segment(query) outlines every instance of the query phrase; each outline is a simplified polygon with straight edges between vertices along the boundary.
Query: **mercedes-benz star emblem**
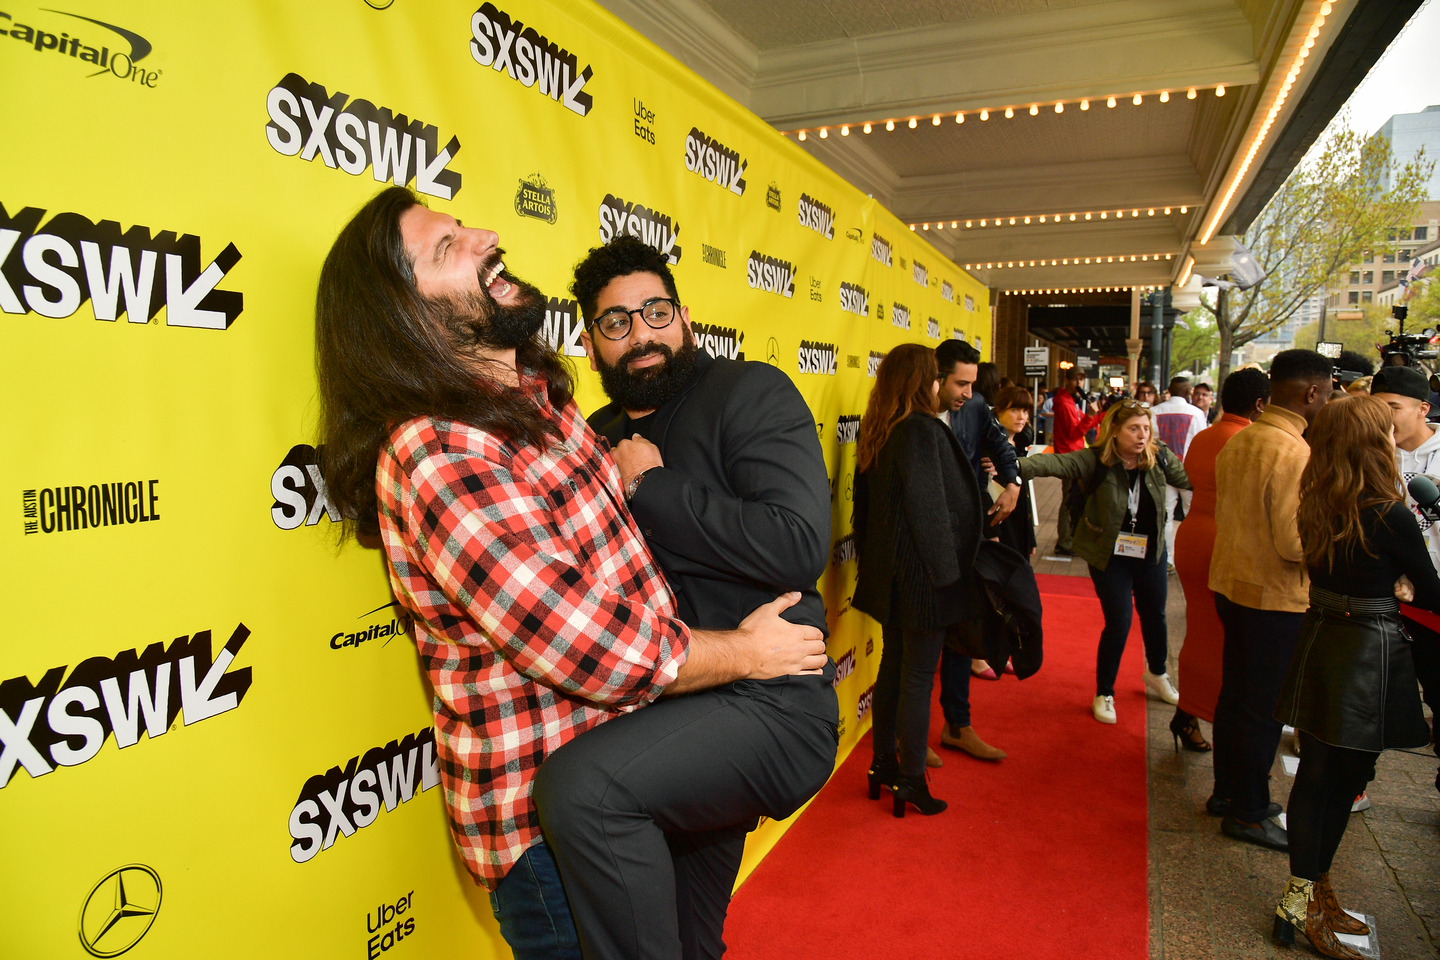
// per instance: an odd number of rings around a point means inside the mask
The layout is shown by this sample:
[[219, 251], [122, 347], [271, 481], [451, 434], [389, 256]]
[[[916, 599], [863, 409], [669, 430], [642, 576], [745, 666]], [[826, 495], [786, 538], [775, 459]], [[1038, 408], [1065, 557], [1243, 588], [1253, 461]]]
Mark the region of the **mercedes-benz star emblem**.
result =
[[776, 337], [770, 337], [767, 342], [767, 362], [773, 366], [780, 367], [779, 354], [779, 346]]
[[93, 956], [103, 958], [116, 957], [128, 951], [146, 935], [159, 911], [162, 897], [162, 886], [158, 874], [147, 865], [129, 864], [113, 871], [100, 880], [90, 892], [81, 908], [79, 920], [79, 938], [86, 951]]

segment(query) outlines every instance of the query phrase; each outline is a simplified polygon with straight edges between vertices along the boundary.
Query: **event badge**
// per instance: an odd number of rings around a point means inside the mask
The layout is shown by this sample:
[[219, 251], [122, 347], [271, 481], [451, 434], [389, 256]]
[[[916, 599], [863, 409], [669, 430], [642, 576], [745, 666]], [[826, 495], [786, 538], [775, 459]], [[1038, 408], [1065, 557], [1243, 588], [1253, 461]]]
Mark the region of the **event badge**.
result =
[[1122, 532], [1118, 536], [1115, 544], [1114, 555], [1144, 559], [1147, 552], [1148, 535], [1140, 535]]

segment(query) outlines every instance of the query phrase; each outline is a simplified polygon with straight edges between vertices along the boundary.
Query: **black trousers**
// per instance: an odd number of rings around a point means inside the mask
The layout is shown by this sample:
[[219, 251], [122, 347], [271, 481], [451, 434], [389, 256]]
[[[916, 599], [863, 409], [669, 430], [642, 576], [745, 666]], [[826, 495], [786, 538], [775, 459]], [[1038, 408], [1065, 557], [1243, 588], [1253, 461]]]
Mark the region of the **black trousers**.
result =
[[708, 691], [666, 699], [600, 725], [550, 754], [536, 777], [534, 795], [545, 837], [558, 867], [586, 960], [715, 959], [724, 954], [723, 925], [747, 834], [761, 816], [781, 819], [790, 815], [822, 787], [833, 770], [837, 746], [838, 709], [831, 665], [824, 674], [738, 682]]
[[944, 631], [925, 632], [884, 625], [883, 630], [883, 648], [872, 700], [872, 749], [877, 758], [893, 754], [898, 744], [900, 771], [906, 777], [923, 777], [925, 773], [926, 744], [929, 727], [931, 692], [944, 645]]
[[1163, 550], [1157, 562], [1144, 558], [1112, 556], [1103, 572], [1090, 565], [1089, 572], [1105, 619], [1097, 651], [1096, 696], [1112, 696], [1131, 626], [1133, 612], [1138, 611], [1147, 666], [1151, 673], [1161, 675], [1167, 674], [1168, 630], [1166, 612], [1168, 581], [1166, 557], [1160, 537], [1152, 537]]
[[1283, 727], [1273, 716], [1305, 614], [1262, 610], [1241, 606], [1216, 592], [1214, 601], [1225, 632], [1222, 659], [1222, 682], [1213, 725], [1215, 797], [1231, 800], [1232, 815], [1243, 822], [1256, 823], [1264, 819], [1269, 805], [1269, 776]]
[[1300, 761], [1287, 809], [1289, 848], [1292, 875], [1314, 881], [1329, 870], [1348, 823], [1353, 803], [1375, 774], [1376, 753], [1343, 748], [1324, 743], [1302, 730], [1299, 734], [1301, 747]]
[[[1406, 617], [1402, 617], [1403, 626], [1413, 641], [1411, 649], [1417, 676], [1422, 687], [1422, 698], [1434, 716], [1440, 717], [1440, 634], [1421, 624]], [[1440, 791], [1440, 771], [1437, 771], [1436, 786]], [[1433, 748], [1440, 754], [1440, 744]]]

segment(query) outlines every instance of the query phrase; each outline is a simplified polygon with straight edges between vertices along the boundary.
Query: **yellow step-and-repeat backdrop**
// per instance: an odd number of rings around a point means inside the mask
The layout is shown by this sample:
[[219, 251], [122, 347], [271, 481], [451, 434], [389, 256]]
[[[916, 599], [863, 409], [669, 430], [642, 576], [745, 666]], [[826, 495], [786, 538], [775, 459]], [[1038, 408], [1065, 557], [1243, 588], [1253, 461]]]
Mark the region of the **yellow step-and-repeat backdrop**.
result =
[[[63, 11], [17, 0], [0, 11], [0, 74], [8, 131], [0, 159], [0, 345], [5, 359], [4, 576], [14, 629], [0, 651], [0, 831], [4, 852], [0, 954], [9, 957], [507, 957], [485, 898], [450, 848], [436, 777], [428, 691], [376, 551], [341, 543], [316, 458], [311, 306], [320, 263], [340, 225], [384, 183], [409, 184], [433, 207], [499, 232], [509, 266], [550, 294], [546, 335], [582, 368], [582, 409], [604, 402], [580, 350], [569, 268], [591, 245], [627, 232], [668, 252], [701, 343], [714, 354], [772, 363], [793, 376], [814, 412], [832, 479], [834, 552], [824, 578], [846, 753], [863, 731], [879, 654], [879, 627], [848, 607], [855, 567], [850, 530], [855, 432], [879, 357], [900, 341], [989, 340], [987, 292], [888, 213], [600, 8], [577, 0], [503, 0], [503, 6], [436, 0], [315, 0], [299, 4], [81, 1]], [[774, 844], [786, 825], [767, 822], [752, 836], [746, 871]]]

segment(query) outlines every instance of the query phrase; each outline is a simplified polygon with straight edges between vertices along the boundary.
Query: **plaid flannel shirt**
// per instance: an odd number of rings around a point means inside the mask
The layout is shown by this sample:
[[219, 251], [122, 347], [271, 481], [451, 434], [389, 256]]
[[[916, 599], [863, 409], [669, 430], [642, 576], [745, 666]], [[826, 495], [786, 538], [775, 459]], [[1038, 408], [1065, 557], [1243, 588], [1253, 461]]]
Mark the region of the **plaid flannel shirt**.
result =
[[452, 835], [476, 880], [491, 890], [529, 846], [540, 839], [539, 820], [531, 797], [534, 775], [547, 755], [591, 727], [654, 700], [675, 677], [687, 654], [690, 630], [674, 617], [674, 597], [623, 503], [618, 470], [572, 402], [558, 411], [551, 406], [542, 381], [525, 379], [522, 389], [561, 431], [562, 440], [545, 451], [515, 445], [468, 425], [421, 416], [394, 427], [377, 467], [381, 535], [395, 595], [415, 619], [415, 640], [433, 685], [436, 742]]

